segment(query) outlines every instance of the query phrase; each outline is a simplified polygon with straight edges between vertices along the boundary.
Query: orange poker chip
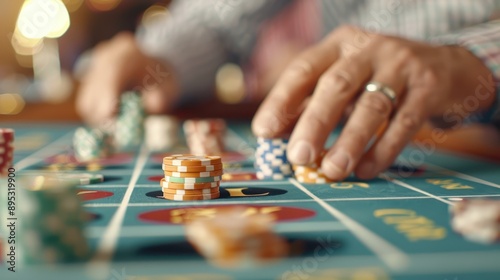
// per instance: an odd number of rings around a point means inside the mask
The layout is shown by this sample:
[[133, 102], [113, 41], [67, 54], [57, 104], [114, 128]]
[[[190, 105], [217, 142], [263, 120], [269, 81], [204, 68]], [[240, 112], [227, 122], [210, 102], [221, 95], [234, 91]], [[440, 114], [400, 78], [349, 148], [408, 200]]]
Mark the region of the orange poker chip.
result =
[[223, 165], [221, 164], [210, 165], [200, 166], [178, 166], [162, 164], [162, 168], [164, 171], [177, 172], [208, 172], [212, 171], [221, 170], [223, 169]]
[[162, 188], [163, 193], [166, 194], [186, 195], [198, 195], [211, 194], [216, 193], [220, 191], [220, 187], [214, 187], [216, 188], [198, 189], [192, 190], [178, 189]]
[[166, 199], [180, 201], [186, 201], [205, 200], [209, 200], [217, 198], [221, 197], [220, 196], [220, 192], [216, 192], [214, 193], [199, 195], [180, 195], [164, 193], [163, 196]]
[[204, 183], [179, 183], [167, 182], [163, 177], [160, 182], [160, 185], [164, 188], [170, 189], [185, 190], [207, 189], [211, 188], [215, 188], [220, 186], [220, 181]]
[[177, 155], [168, 156], [163, 158], [163, 164], [167, 165], [180, 166], [200, 166], [215, 165], [222, 164], [221, 157], [219, 156], [194, 155], [188, 154], [179, 154]]
[[215, 170], [217, 171], [199, 172], [176, 172], [164, 171], [164, 174], [167, 176], [183, 178], [194, 178], [209, 177], [220, 176], [223, 174], [223, 170]]

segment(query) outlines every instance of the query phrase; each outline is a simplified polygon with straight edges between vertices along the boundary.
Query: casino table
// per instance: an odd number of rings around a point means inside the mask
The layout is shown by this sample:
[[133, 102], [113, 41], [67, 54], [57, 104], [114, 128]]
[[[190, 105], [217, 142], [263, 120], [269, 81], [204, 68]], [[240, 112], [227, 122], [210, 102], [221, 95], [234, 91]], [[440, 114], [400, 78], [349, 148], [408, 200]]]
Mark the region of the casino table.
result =
[[[19, 267], [16, 273], [7, 272], [5, 262], [0, 267], [0, 279], [280, 279], [457, 279], [500, 279], [500, 244], [484, 244], [472, 242], [455, 233], [450, 226], [449, 206], [463, 198], [483, 198], [500, 199], [500, 164], [418, 147], [408, 147], [393, 166], [374, 180], [364, 182], [350, 176], [346, 181], [330, 184], [301, 184], [293, 178], [279, 181], [258, 181], [255, 176], [253, 153], [257, 143], [246, 123], [230, 123], [226, 138], [227, 152], [222, 156], [225, 166], [220, 199], [204, 201], [172, 201], [163, 199], [159, 181], [162, 176], [161, 161], [164, 154], [149, 152], [146, 147], [116, 154], [91, 166], [77, 163], [71, 155], [71, 141], [76, 124], [12, 125], [16, 132], [15, 149], [15, 168], [18, 175], [27, 170], [69, 170], [103, 174], [105, 182], [81, 186], [79, 193], [83, 200], [85, 209], [92, 217], [87, 226], [88, 243], [93, 253], [88, 262], [51, 267], [39, 266]], [[214, 214], [219, 208], [236, 205], [245, 207], [249, 213], [271, 213], [276, 221], [274, 230], [290, 244], [290, 254], [285, 258], [261, 265], [224, 269], [212, 266], [197, 253], [185, 239], [184, 223], [194, 217]], [[181, 142], [170, 153], [183, 153], [188, 150]], [[327, 142], [332, 143], [336, 136], [334, 132]]]

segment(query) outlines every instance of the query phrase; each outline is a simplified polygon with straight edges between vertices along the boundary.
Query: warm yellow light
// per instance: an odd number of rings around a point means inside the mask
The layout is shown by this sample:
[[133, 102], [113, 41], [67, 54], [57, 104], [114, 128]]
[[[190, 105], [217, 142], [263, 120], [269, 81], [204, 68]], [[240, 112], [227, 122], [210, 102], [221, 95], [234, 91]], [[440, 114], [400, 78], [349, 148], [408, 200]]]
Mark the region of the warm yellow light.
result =
[[32, 39], [40, 39], [45, 37], [52, 38], [57, 38], [61, 36], [66, 32], [70, 25], [70, 20], [68, 11], [63, 3], [59, 0], [26, 0], [21, 9], [17, 21], [16, 27], [25, 38]]
[[28, 68], [33, 68], [33, 57], [30, 55], [21, 55], [16, 53], [16, 55], [15, 57], [17, 62], [21, 67]]
[[245, 97], [245, 93], [244, 76], [242, 69], [238, 65], [234, 64], [225, 64], [217, 71], [216, 78], [216, 91], [218, 99], [223, 102], [230, 104], [234, 104], [242, 102]]
[[21, 95], [13, 93], [7, 93], [3, 94], [0, 94], [0, 115], [15, 115], [20, 113], [23, 109], [25, 105], [25, 102]]
[[90, 7], [98, 11], [108, 11], [113, 9], [117, 7], [121, 1], [122, 0], [88, 0], [88, 3]]
[[83, 0], [63, 0], [63, 4], [64, 3], [66, 7], [69, 12], [74, 12], [78, 10], [81, 6], [83, 2]]
[[153, 22], [166, 16], [168, 16], [169, 12], [167, 8], [164, 6], [158, 5], [154, 5], [150, 7], [143, 13], [142, 19], [142, 23], [143, 25], [147, 25]]
[[26, 56], [33, 55], [39, 52], [43, 47], [43, 39], [37, 38], [39, 39], [33, 39], [27, 38], [22, 35], [17, 28], [16, 28], [12, 36], [11, 41], [12, 46], [14, 50], [17, 54]]

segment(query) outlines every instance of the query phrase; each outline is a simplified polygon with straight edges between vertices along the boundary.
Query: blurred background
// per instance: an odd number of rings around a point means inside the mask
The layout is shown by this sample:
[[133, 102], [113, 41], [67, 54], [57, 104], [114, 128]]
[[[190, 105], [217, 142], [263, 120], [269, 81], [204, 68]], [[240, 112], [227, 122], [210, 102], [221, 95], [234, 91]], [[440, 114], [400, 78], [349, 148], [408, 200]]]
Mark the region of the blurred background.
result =
[[80, 69], [77, 62], [82, 55], [101, 41], [109, 39], [121, 31], [134, 31], [138, 25], [168, 12], [169, 0], [31, 0], [2, 1], [0, 8], [0, 36], [4, 36], [0, 43], [0, 121], [79, 121], [74, 107], [75, 93], [78, 86], [77, 80]]

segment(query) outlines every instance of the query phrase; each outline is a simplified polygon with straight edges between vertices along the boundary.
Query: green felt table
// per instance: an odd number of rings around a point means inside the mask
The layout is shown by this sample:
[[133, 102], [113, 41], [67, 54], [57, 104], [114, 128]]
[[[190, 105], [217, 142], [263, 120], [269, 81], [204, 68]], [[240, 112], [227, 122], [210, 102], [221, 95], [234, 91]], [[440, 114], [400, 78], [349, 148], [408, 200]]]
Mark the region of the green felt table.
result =
[[[100, 167], [83, 165], [75, 162], [71, 153], [72, 134], [77, 126], [72, 124], [46, 125], [13, 125], [16, 132], [15, 170], [19, 175], [24, 170], [53, 169], [100, 173], [104, 175], [104, 182], [80, 187], [85, 210], [93, 215], [87, 229], [88, 240], [93, 252], [92, 258], [86, 263], [47, 267], [18, 267], [16, 273], [8, 272], [5, 263], [0, 266], [0, 279], [279, 279], [457, 279], [500, 279], [500, 244], [486, 245], [468, 241], [451, 229], [449, 207], [460, 198], [485, 198], [500, 199], [500, 165], [423, 148], [409, 147], [404, 151], [396, 164], [378, 178], [370, 181], [361, 181], [353, 177], [338, 183], [313, 185], [300, 183], [293, 178], [281, 181], [260, 181], [255, 178], [252, 158], [256, 143], [247, 123], [230, 124], [226, 139], [227, 152], [223, 157], [226, 168], [222, 184], [221, 198], [202, 202], [169, 201], [162, 198], [159, 181], [162, 176], [161, 161], [163, 154], [151, 153], [144, 147], [101, 160]], [[287, 258], [266, 265], [229, 269], [222, 269], [210, 265], [186, 242], [183, 223], [194, 217], [214, 214], [217, 208], [230, 205], [240, 205], [248, 208], [248, 213], [272, 213], [276, 219], [275, 231], [287, 239], [292, 249]], [[182, 143], [170, 151], [174, 153], [187, 152]], [[333, 133], [328, 142], [333, 143], [335, 137]]]

